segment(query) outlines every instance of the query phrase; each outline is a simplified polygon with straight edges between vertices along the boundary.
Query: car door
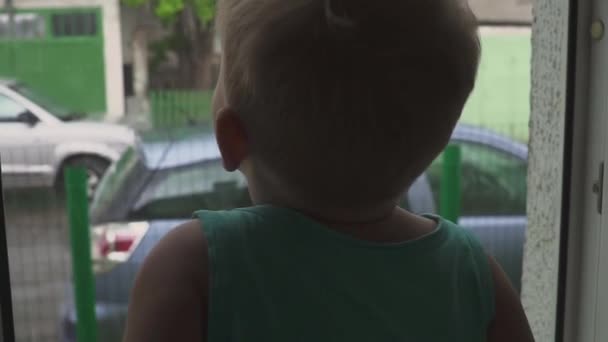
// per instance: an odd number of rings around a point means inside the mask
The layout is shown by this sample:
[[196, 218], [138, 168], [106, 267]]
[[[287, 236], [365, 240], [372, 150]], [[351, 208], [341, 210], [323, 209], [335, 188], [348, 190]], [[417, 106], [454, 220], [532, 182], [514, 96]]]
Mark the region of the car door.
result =
[[5, 94], [0, 93], [0, 157], [2, 161], [2, 174], [4, 181], [4, 185], [8, 188], [37, 186], [44, 185], [52, 175], [52, 167], [48, 161], [49, 157], [40, 145], [39, 127], [37, 127], [36, 116], [32, 113], [21, 103]]
[[[498, 147], [471, 141], [456, 141], [461, 148], [462, 161], [461, 168], [461, 214], [458, 224], [472, 231], [481, 241], [487, 252], [494, 256], [504, 269], [518, 290], [520, 288], [523, 248], [526, 227], [527, 161], [524, 159]], [[436, 203], [438, 203], [442, 168], [440, 157], [426, 170]]]

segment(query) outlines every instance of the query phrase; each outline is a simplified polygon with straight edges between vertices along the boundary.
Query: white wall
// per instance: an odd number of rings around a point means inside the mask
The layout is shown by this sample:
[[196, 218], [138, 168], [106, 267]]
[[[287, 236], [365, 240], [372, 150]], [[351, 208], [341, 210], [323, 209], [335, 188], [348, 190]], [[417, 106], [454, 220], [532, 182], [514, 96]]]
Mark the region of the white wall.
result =
[[558, 267], [559, 254], [564, 141], [565, 107], [567, 64], [568, 0], [534, 0], [534, 21], [532, 39], [532, 79], [528, 189], [528, 215], [529, 219], [524, 259], [524, 268], [522, 284], [522, 299], [533, 329], [537, 342], [553, 342], [555, 337], [555, 324], [557, 297]]
[[121, 28], [119, 0], [14, 0], [14, 5], [18, 8], [47, 8], [70, 7], [97, 7], [101, 8], [103, 13], [104, 43], [105, 77], [107, 119], [113, 121], [120, 119], [124, 115], [125, 109], [124, 89], [123, 76], [123, 61], [121, 37]]

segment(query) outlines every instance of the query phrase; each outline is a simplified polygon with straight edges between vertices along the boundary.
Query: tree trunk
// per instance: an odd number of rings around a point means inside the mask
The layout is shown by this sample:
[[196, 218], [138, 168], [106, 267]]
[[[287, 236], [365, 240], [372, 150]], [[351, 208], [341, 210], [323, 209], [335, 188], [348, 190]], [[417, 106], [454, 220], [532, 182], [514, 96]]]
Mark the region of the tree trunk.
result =
[[187, 82], [190, 88], [201, 89], [211, 89], [213, 85], [212, 63], [213, 59], [213, 33], [210, 26], [201, 23], [192, 7], [188, 6], [183, 10], [179, 20], [176, 23], [176, 33], [180, 31], [188, 45], [178, 52], [180, 55], [180, 73], [190, 82]]
[[205, 41], [201, 45], [201, 50], [198, 55], [193, 56], [195, 65], [196, 65], [195, 70], [195, 87], [198, 89], [202, 89], [207, 90], [212, 89], [214, 85], [213, 82], [214, 82], [212, 69], [213, 63], [213, 52], [212, 39], [208, 38], [213, 35], [209, 33], [205, 33]]
[[149, 59], [148, 54], [148, 36], [145, 28], [140, 27], [136, 29], [132, 42], [133, 58], [133, 86], [135, 97], [141, 109], [145, 111], [149, 109], [147, 98], [148, 93], [149, 75], [149, 68], [148, 63]]
[[129, 110], [129, 117], [127, 118], [131, 125], [139, 129], [144, 130], [151, 128], [150, 111], [150, 106], [148, 98], [149, 80], [149, 66], [148, 37], [148, 29], [145, 25], [137, 27], [133, 35], [131, 46], [133, 57], [133, 84], [134, 96], [131, 101], [132, 106]]

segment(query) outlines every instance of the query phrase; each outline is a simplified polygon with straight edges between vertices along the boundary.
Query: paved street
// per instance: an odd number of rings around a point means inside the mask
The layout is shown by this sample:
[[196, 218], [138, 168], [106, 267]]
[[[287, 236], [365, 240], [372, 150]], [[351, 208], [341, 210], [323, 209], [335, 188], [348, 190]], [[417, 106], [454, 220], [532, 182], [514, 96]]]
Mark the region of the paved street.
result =
[[6, 194], [6, 203], [8, 227], [7, 236], [8, 240], [16, 334], [18, 341], [59, 341], [59, 328], [61, 307], [66, 291], [66, 284], [70, 279], [71, 270], [68, 232], [64, 207], [50, 191], [37, 190], [17, 193], [12, 191]]
[[[63, 202], [53, 189], [36, 189], [34, 190], [13, 190], [5, 192], [8, 231], [7, 232], [16, 333], [18, 342], [41, 341], [60, 341], [60, 320], [67, 290], [67, 284], [71, 282], [71, 260], [66, 208]], [[152, 165], [159, 163], [161, 159], [167, 164], [182, 162], [190, 157], [186, 154], [165, 156], [164, 152], [167, 147], [167, 141], [158, 141], [145, 145], [146, 156]], [[178, 143], [190, 148], [181, 150], [189, 151], [196, 145], [187, 139]], [[216, 153], [214, 150], [207, 153]]]
[[[5, 192], [7, 219], [7, 231], [16, 333], [18, 342], [37, 341], [60, 341], [60, 320], [67, 291], [67, 286], [71, 281], [71, 261], [67, 215], [64, 203], [53, 189], [35, 189], [33, 190], [11, 190]], [[169, 156], [164, 153], [168, 146], [167, 142], [159, 140], [153, 143], [149, 143], [144, 146], [147, 158], [152, 166], [162, 162], [167, 165], [184, 162], [192, 158], [187, 152]], [[198, 145], [188, 138], [171, 145], [182, 144], [186, 147], [179, 150], [189, 152]], [[215, 150], [202, 152], [214, 154]]]

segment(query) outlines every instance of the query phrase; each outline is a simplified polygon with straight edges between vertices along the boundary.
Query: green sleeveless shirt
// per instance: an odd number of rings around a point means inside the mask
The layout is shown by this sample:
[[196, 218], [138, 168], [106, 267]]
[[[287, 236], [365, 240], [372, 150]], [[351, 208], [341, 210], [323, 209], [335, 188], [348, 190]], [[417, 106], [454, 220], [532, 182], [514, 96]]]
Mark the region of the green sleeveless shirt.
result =
[[437, 231], [415, 240], [394, 244], [384, 244], [359, 240], [339, 233], [295, 211], [271, 206], [259, 206], [227, 211], [200, 211], [195, 214], [200, 219], [208, 241], [210, 286], [208, 320], [208, 342], [279, 342], [305, 341], [310, 342], [375, 342], [396, 341], [429, 342], [441, 341], [476, 342], [486, 341], [486, 329], [494, 314], [494, 295], [490, 266], [480, 244], [469, 232], [441, 218], [431, 217], [439, 222]]

